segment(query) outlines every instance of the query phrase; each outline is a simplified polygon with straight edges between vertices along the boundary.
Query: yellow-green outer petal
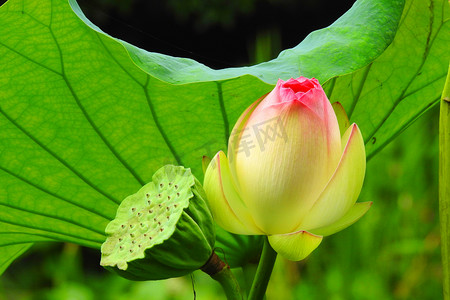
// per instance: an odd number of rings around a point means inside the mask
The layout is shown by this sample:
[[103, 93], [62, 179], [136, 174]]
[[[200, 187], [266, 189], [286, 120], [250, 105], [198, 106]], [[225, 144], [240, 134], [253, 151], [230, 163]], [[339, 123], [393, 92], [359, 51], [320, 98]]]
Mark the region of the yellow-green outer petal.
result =
[[332, 224], [318, 229], [311, 230], [314, 234], [324, 236], [328, 236], [344, 229], [351, 225], [357, 221], [369, 210], [372, 205], [372, 202], [364, 202], [360, 203], [355, 203], [353, 207], [340, 219]]
[[208, 167], [211, 161], [211, 158], [207, 156], [203, 156], [202, 161], [202, 168], [203, 174], [205, 174]]
[[342, 137], [350, 125], [350, 123], [347, 115], [344, 108], [343, 107], [340, 102], [334, 102], [333, 104], [332, 102], [332, 107], [336, 115], [339, 126], [340, 133], [341, 137]]
[[208, 203], [214, 219], [219, 226], [230, 232], [238, 234], [264, 234], [256, 227], [248, 210], [245, 206], [237, 193], [233, 184], [229, 168], [228, 161], [223, 151], [219, 151], [213, 159], [206, 170], [204, 182], [204, 189], [206, 193]]
[[314, 250], [318, 247], [322, 240], [322, 236], [315, 235], [306, 231], [300, 231], [286, 234], [281, 234], [268, 236], [269, 242], [273, 249], [279, 254], [285, 258], [292, 261], [297, 261], [301, 260], [305, 258]]
[[306, 216], [296, 230], [311, 230], [330, 225], [346, 214], [355, 203], [361, 190], [364, 179], [366, 163], [364, 143], [362, 136], [359, 129], [354, 123], [346, 132], [342, 138], [343, 144], [346, 145], [343, 151], [342, 157], [335, 173], [320, 196], [316, 201]]

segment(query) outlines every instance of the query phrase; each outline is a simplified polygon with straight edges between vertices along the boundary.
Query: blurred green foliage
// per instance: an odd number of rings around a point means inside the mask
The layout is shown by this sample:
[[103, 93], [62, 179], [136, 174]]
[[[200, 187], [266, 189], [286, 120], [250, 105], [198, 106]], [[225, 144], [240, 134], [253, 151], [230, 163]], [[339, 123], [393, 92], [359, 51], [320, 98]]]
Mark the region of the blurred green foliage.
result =
[[[278, 259], [268, 290], [268, 299], [318, 299], [342, 300], [355, 299], [359, 300], [398, 299], [441, 299], [442, 271], [440, 263], [437, 185], [438, 179], [438, 107], [434, 107], [368, 163], [367, 174], [360, 201], [374, 201], [373, 207], [359, 222], [347, 229], [325, 239], [320, 247], [307, 259], [298, 263]], [[193, 281], [190, 276], [163, 281], [147, 282], [136, 282], [128, 281], [104, 270], [98, 265], [100, 254], [91, 249], [87, 250], [71, 244], [44, 244], [33, 248], [23, 259], [14, 263], [0, 279], [0, 299], [16, 300], [35, 299], [81, 300], [100, 299], [110, 300], [134, 299], [194, 299], [194, 290], [198, 299], [225, 299], [219, 285], [199, 272], [194, 273]], [[246, 285], [242, 270], [234, 270], [242, 284]]]

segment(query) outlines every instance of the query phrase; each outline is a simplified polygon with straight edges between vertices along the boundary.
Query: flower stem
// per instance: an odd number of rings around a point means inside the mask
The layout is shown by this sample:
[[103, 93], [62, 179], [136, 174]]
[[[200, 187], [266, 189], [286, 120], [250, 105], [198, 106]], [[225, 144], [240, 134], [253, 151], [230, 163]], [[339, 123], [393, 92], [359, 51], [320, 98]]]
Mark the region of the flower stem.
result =
[[450, 65], [449, 70], [442, 95], [440, 110], [439, 143], [440, 147], [439, 151], [440, 155], [439, 172], [439, 210], [440, 220], [441, 242], [442, 267], [443, 269], [443, 291], [445, 300], [450, 300]]
[[225, 293], [228, 300], [242, 300], [243, 298], [240, 288], [239, 284], [236, 279], [229, 266], [220, 259], [214, 251], [208, 262], [200, 269], [209, 275], [213, 279], [219, 282], [223, 289]]
[[251, 289], [249, 295], [248, 300], [260, 300], [264, 297], [271, 274], [273, 269], [277, 254], [272, 248], [266, 236], [265, 238], [263, 249], [261, 257]]
[[256, 264], [247, 263], [246, 265], [242, 267], [243, 276], [244, 282], [244, 288], [246, 295], [246, 300], [248, 296], [250, 291], [253, 280], [255, 277], [257, 266]]

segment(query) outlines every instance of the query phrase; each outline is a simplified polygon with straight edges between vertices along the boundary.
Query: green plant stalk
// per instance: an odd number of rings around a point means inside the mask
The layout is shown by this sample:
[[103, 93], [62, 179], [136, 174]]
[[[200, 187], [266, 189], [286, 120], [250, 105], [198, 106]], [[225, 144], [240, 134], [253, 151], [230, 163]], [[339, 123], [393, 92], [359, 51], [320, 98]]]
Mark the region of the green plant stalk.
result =
[[231, 270], [229, 266], [220, 259], [214, 251], [213, 253], [208, 261], [201, 269], [201, 270], [209, 275], [213, 279], [219, 282], [223, 289], [228, 300], [243, 300], [242, 293], [239, 284]]
[[229, 267], [230, 266], [227, 266], [218, 273], [210, 277], [212, 278], [220, 283], [225, 293], [228, 300], [232, 300], [237, 299], [241, 300], [243, 299], [239, 285], [237, 281]]
[[450, 64], [449, 69], [441, 100], [440, 112], [439, 141], [439, 157], [440, 161], [439, 166], [439, 210], [440, 220], [441, 242], [441, 248], [443, 275], [443, 291], [445, 300], [450, 300], [450, 226]]
[[273, 269], [277, 254], [272, 248], [266, 236], [265, 238], [263, 249], [261, 257], [251, 289], [249, 295], [248, 300], [260, 300], [264, 297], [271, 274]]
[[242, 267], [243, 276], [244, 282], [244, 288], [247, 298], [250, 292], [252, 283], [255, 276], [258, 265], [257, 264], [253, 264], [247, 263], [246, 265]]

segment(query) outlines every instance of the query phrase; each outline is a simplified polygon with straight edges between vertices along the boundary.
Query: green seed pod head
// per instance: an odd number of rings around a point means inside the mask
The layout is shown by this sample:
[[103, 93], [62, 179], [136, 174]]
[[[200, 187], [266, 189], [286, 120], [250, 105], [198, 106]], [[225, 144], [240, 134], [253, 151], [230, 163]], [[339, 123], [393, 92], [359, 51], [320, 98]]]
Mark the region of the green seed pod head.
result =
[[102, 255], [100, 264], [106, 268], [114, 271], [125, 278], [133, 280], [155, 280], [181, 276], [198, 269], [204, 265], [212, 254], [215, 240], [215, 233], [213, 220], [205, 201], [206, 197], [200, 184], [192, 174], [190, 170], [179, 166], [166, 165], [157, 171], [153, 176], [152, 181], [144, 186], [135, 194], [129, 196], [123, 200], [117, 211], [116, 218], [109, 223], [105, 230], [107, 237], [101, 248]]

